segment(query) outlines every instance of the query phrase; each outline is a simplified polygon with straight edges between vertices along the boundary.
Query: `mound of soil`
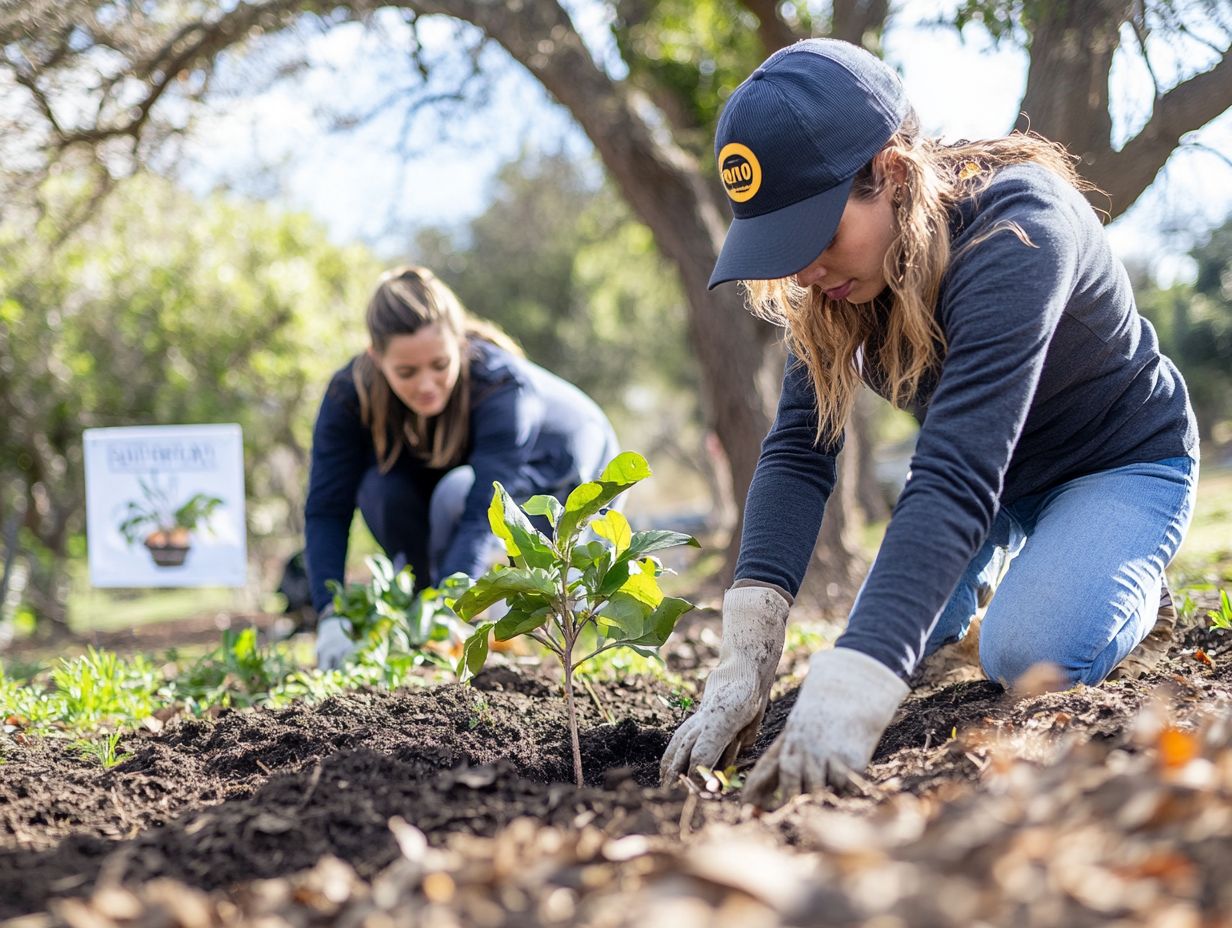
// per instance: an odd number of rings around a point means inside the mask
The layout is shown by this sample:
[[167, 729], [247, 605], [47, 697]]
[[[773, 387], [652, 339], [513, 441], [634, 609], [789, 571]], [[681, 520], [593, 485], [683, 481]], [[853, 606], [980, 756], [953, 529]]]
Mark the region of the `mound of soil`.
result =
[[[960, 925], [985, 921], [1031, 925], [1126, 923], [1215, 924], [1232, 917], [1232, 890], [1223, 878], [1232, 846], [1232, 748], [1225, 714], [1232, 691], [1232, 637], [1192, 628], [1156, 672], [1136, 681], [1023, 697], [976, 679], [913, 694], [883, 739], [862, 792], [805, 796], [759, 817], [734, 794], [707, 794], [690, 785], [657, 786], [658, 759], [684, 714], [665, 683], [644, 676], [600, 684], [579, 699], [588, 787], [573, 787], [563, 701], [553, 678], [502, 666], [486, 670], [472, 685], [357, 693], [280, 710], [225, 712], [213, 721], [173, 721], [161, 733], [123, 738], [127, 759], [107, 772], [55, 740], [5, 744], [0, 774], [0, 918], [27, 916], [24, 925], [537, 924], [857, 925], [875, 917], [887, 924]], [[779, 732], [796, 695], [788, 690], [771, 705], [755, 755]]]

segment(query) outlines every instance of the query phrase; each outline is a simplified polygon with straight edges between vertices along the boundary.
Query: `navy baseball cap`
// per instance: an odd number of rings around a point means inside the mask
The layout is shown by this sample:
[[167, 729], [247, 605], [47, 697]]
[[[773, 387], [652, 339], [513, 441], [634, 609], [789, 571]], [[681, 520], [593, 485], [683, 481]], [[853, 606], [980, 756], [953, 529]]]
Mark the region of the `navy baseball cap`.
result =
[[808, 39], [775, 52], [732, 93], [720, 117], [715, 141], [716, 163], [735, 216], [709, 282], [709, 289], [731, 280], [784, 278], [799, 272], [825, 250], [833, 238], [848, 198], [854, 176], [883, 148], [911, 110], [899, 77], [885, 63], [858, 46], [834, 39]]

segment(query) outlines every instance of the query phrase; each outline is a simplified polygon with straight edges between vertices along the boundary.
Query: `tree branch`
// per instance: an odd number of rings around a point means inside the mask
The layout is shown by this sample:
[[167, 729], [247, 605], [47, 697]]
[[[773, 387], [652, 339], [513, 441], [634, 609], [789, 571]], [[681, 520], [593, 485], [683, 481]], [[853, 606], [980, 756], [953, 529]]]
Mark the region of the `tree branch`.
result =
[[767, 56], [805, 37], [797, 33], [784, 21], [779, 12], [779, 0], [741, 0], [743, 6], [758, 18], [758, 35]]
[[1179, 84], [1159, 97], [1152, 115], [1142, 130], [1118, 151], [1095, 158], [1086, 173], [1089, 179], [1107, 193], [1111, 199], [1110, 214], [1114, 218], [1124, 212], [1153, 181], [1176, 147], [1182, 136], [1203, 126], [1232, 106], [1232, 49], [1228, 49], [1214, 67]]

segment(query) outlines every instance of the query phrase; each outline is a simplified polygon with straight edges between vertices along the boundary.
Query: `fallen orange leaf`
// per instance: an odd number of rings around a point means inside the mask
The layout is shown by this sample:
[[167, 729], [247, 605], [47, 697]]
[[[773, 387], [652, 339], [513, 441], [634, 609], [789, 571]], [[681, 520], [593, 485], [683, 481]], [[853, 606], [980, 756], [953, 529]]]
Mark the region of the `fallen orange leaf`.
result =
[[1159, 735], [1158, 744], [1159, 755], [1162, 763], [1166, 768], [1174, 768], [1183, 766], [1198, 757], [1200, 752], [1198, 739], [1191, 733], [1169, 727], [1162, 730]]

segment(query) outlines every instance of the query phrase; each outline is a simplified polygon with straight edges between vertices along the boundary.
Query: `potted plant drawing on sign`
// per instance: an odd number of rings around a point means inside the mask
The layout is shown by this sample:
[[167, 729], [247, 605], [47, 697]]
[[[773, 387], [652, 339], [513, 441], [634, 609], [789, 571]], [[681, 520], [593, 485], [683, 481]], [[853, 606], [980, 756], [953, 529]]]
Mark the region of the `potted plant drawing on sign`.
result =
[[170, 490], [159, 485], [155, 474], [148, 479], [138, 478], [142, 498], [126, 502], [118, 529], [129, 545], [144, 544], [157, 567], [177, 567], [183, 565], [192, 545], [192, 534], [199, 529], [206, 528], [211, 517], [223, 504], [222, 498], [198, 491], [177, 504]]

